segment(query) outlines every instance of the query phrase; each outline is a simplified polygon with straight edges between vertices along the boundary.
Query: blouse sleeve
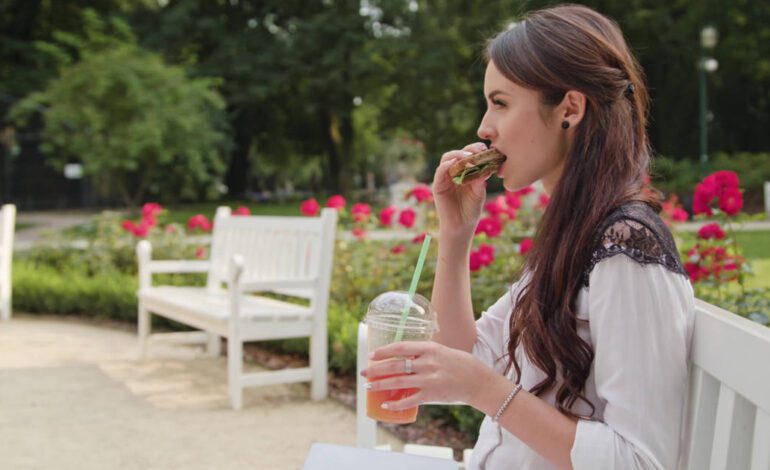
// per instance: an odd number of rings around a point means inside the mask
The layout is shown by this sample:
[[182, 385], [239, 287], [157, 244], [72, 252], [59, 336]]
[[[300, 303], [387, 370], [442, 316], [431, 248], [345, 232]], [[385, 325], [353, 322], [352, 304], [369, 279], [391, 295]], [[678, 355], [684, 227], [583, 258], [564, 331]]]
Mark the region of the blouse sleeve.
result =
[[656, 264], [644, 266], [623, 255], [602, 260], [591, 273], [588, 294], [588, 317], [595, 356], [593, 366], [597, 396], [605, 404], [603, 421], [579, 420], [571, 454], [574, 470], [617, 469], [673, 469], [677, 466], [681, 422], [687, 383], [687, 357], [694, 313], [694, 303], [691, 285], [685, 277]]
[[476, 322], [477, 337], [471, 353], [487, 366], [494, 369], [502, 375], [505, 371], [506, 362], [504, 359], [507, 353], [504, 337], [507, 328], [506, 324], [513, 307], [513, 297], [516, 287], [520, 283], [515, 283], [511, 288], [483, 313]]

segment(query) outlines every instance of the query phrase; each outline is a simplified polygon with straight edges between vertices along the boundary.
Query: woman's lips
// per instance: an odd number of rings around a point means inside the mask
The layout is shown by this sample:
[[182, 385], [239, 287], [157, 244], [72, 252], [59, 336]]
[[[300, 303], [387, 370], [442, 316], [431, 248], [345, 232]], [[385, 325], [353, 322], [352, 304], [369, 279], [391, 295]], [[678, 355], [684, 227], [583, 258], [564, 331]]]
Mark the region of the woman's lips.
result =
[[506, 156], [506, 160], [501, 163], [497, 170], [496, 175], [500, 178], [504, 177], [503, 176], [503, 169], [507, 162], [507, 158]]

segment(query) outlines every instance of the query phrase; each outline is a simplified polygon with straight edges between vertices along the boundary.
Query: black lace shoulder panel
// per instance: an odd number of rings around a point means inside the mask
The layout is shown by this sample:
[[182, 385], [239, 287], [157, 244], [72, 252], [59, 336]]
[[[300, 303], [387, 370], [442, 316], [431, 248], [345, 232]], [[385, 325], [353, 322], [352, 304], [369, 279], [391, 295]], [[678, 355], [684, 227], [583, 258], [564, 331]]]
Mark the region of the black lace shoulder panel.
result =
[[673, 272], [687, 276], [682, 264], [671, 232], [658, 215], [650, 206], [642, 202], [632, 202], [623, 205], [614, 210], [605, 220], [598, 231], [594, 249], [589, 263], [583, 275], [583, 286], [588, 287], [590, 274], [599, 262], [619, 254], [624, 254], [641, 265], [656, 264], [661, 265]]

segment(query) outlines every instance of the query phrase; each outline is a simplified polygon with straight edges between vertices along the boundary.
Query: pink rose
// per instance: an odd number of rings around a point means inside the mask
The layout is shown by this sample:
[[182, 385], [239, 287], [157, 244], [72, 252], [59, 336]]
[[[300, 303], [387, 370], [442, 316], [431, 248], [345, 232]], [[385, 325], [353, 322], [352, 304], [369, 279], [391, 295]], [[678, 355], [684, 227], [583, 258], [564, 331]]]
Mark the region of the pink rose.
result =
[[514, 209], [519, 209], [521, 206], [521, 195], [515, 192], [506, 191], [505, 196], [505, 202], [508, 207]]
[[739, 189], [739, 180], [738, 176], [735, 172], [731, 171], [724, 170], [720, 170], [712, 174], [714, 180], [718, 189], [721, 191], [730, 188], [735, 189]]
[[406, 228], [410, 228], [414, 225], [416, 214], [414, 210], [410, 208], [406, 208], [400, 212], [398, 219], [398, 223]]
[[343, 196], [339, 195], [332, 195], [327, 201], [326, 206], [338, 210], [344, 210], [346, 205], [346, 201]]
[[395, 254], [399, 254], [405, 251], [405, 246], [401, 244], [400, 244], [393, 246], [391, 249], [391, 253]]
[[525, 238], [520, 242], [519, 253], [522, 255], [526, 254], [527, 252], [531, 250], [534, 244], [533, 240], [529, 238]]
[[702, 239], [724, 239], [725, 234], [722, 228], [716, 223], [711, 223], [703, 226], [699, 229], [698, 233], [698, 237]]
[[469, 266], [471, 272], [476, 272], [480, 270], [483, 266], [483, 264], [480, 253], [477, 251], [471, 251], [469, 259]]
[[368, 204], [364, 203], [356, 203], [351, 207], [351, 212], [355, 221], [358, 222], [366, 221], [371, 214], [371, 208]]
[[131, 232], [133, 232], [136, 227], [135, 223], [131, 220], [126, 219], [121, 223], [121, 227], [125, 230]]
[[364, 228], [357, 226], [353, 228], [352, 233], [357, 239], [362, 240], [366, 237], [366, 232]]
[[424, 202], [428, 202], [432, 201], [432, 192], [430, 187], [424, 184], [419, 184], [414, 187], [407, 195], [409, 197], [414, 197], [418, 203]]
[[393, 217], [398, 210], [398, 208], [394, 206], [388, 206], [381, 209], [379, 213], [379, 221], [382, 226], [390, 226], [393, 221]]
[[494, 238], [500, 234], [502, 230], [502, 226], [501, 222], [497, 219], [493, 217], [483, 217], [479, 222], [475, 231], [476, 234], [484, 233], [490, 238]]
[[541, 208], [546, 208], [550, 202], [550, 198], [548, 194], [542, 193], [539, 197], [538, 202], [538, 206]]
[[498, 218], [502, 213], [506, 211], [506, 204], [505, 197], [499, 195], [498, 197], [484, 205], [484, 209], [493, 217]]
[[534, 188], [531, 185], [521, 189], [513, 192], [514, 195], [521, 196], [525, 196], [533, 192], [534, 192]]
[[718, 188], [716, 180], [712, 176], [704, 178], [703, 182], [697, 184], [695, 190], [693, 198], [693, 210], [694, 214], [702, 214], [713, 215], [713, 212], [711, 208], [711, 203], [718, 193]]
[[140, 226], [134, 228], [133, 232], [132, 232], [134, 236], [138, 238], [142, 238], [147, 237], [148, 234], [151, 227], [145, 224], [138, 225]]
[[206, 256], [206, 248], [202, 246], [196, 248], [195, 253], [195, 257], [199, 259], [204, 259]]
[[493, 262], [495, 258], [495, 249], [493, 245], [489, 244], [481, 244], [478, 249], [479, 257], [480, 262], [485, 266], [489, 266]]
[[689, 215], [685, 209], [681, 208], [675, 208], [671, 216], [671, 218], [675, 221], [680, 222], [684, 222], [688, 220], [689, 216]]
[[142, 218], [149, 217], [156, 218], [163, 210], [162, 206], [157, 203], [145, 203], [142, 208]]
[[731, 216], [738, 214], [741, 210], [743, 206], [743, 199], [741, 191], [738, 188], [730, 187], [723, 190], [719, 197], [719, 206], [722, 211]]
[[244, 206], [239, 206], [234, 212], [233, 210], [233, 215], [236, 216], [246, 216], [250, 215], [250, 211], [248, 207]]
[[316, 216], [321, 208], [315, 198], [309, 198], [301, 203], [300, 207], [300, 211], [306, 216]]
[[427, 234], [427, 232], [423, 232], [419, 234], [412, 239], [412, 243], [416, 244], [418, 243], [422, 243], [424, 240]]
[[144, 216], [143, 216], [140, 223], [149, 227], [153, 227], [157, 225], [157, 221], [155, 217], [152, 215], [146, 215]]
[[207, 217], [201, 214], [196, 214], [189, 219], [187, 224], [188, 230], [193, 231], [199, 229], [205, 232], [210, 231], [212, 227], [211, 223]]

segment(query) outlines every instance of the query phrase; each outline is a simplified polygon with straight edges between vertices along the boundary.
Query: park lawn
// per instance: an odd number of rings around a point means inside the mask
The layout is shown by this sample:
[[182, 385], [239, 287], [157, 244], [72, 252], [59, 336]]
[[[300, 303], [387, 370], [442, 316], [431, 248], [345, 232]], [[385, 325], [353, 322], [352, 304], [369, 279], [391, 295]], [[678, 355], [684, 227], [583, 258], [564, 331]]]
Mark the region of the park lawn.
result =
[[745, 231], [741, 232], [737, 232], [736, 235], [737, 240], [743, 250], [744, 256], [749, 259], [765, 258], [770, 260], [770, 231]]
[[759, 259], [754, 259], [750, 261], [754, 276], [747, 277], [746, 287], [751, 288], [770, 288], [770, 259], [766, 258]]
[[747, 278], [746, 286], [749, 288], [770, 288], [770, 231], [745, 231], [736, 233], [737, 240], [743, 251], [744, 255], [751, 265], [754, 275]]

